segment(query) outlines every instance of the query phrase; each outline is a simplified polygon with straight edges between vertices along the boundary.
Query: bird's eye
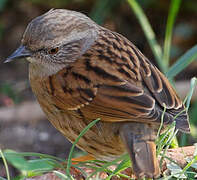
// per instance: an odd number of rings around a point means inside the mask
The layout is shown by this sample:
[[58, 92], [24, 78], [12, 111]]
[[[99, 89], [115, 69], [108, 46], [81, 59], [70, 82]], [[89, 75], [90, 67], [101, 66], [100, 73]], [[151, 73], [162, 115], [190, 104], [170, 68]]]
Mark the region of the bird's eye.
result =
[[53, 48], [48, 51], [49, 54], [56, 54], [58, 52], [59, 48], [60, 47], [55, 47], [57, 48]]

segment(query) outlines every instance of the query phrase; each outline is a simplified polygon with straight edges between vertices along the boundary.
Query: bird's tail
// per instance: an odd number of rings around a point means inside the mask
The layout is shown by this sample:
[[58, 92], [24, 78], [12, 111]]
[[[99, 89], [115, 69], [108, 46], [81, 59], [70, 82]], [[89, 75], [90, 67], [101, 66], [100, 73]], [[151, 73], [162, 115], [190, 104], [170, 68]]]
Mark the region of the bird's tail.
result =
[[142, 177], [151, 178], [155, 178], [159, 176], [160, 174], [160, 170], [158, 161], [156, 157], [156, 146], [154, 142], [155, 140], [155, 136], [152, 127], [151, 129], [148, 125], [137, 123], [125, 123], [122, 127], [121, 131], [121, 135], [128, 149], [131, 158], [133, 170], [137, 178], [144, 178]]

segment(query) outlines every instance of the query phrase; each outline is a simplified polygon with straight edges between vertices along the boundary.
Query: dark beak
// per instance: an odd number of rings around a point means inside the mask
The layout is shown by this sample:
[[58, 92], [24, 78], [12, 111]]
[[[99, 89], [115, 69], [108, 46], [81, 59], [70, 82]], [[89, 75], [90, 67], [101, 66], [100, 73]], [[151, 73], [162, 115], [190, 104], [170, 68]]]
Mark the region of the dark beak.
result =
[[17, 58], [30, 57], [32, 54], [33, 53], [29, 50], [24, 47], [26, 46], [21, 45], [18, 49], [7, 58], [4, 62], [5, 63], [10, 62]]

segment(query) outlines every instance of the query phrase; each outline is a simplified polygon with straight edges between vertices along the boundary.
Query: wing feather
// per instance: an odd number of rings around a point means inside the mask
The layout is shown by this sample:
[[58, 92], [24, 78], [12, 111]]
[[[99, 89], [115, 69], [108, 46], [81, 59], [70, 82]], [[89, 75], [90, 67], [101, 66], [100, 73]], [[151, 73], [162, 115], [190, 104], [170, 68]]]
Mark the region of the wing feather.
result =
[[[147, 59], [135, 46], [126, 39], [120, 35], [109, 31], [104, 31], [99, 41], [92, 46], [79, 60], [77, 60], [65, 75], [65, 69], [54, 76], [57, 88], [52, 88], [59, 92], [54, 92], [53, 94], [57, 101], [65, 102], [65, 106], [61, 106], [66, 111], [75, 111], [80, 109], [86, 119], [95, 119], [100, 117], [102, 121], [117, 122], [130, 121], [134, 121], [150, 123], [159, 123], [165, 106], [167, 111], [164, 115], [164, 124], [168, 124], [174, 121], [174, 116], [181, 114], [176, 118], [177, 128], [187, 132], [189, 131], [189, 126], [187, 113], [184, 109], [184, 106], [169, 82], [161, 72], [153, 65]], [[108, 40], [110, 36], [111, 41]]]

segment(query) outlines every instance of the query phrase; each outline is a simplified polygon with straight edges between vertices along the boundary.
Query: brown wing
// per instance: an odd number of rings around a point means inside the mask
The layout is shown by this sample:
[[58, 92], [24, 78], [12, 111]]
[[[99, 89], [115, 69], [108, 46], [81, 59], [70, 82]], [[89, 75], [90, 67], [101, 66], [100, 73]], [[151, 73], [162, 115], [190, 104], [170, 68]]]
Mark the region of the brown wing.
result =
[[[135, 47], [134, 48], [137, 56], [140, 61], [141, 65], [140, 70], [142, 77], [142, 78], [145, 83], [145, 85], [156, 100], [156, 102], [159, 106], [159, 108], [163, 108], [166, 107], [166, 112], [171, 115], [176, 122], [176, 127], [181, 130], [185, 132], [189, 132], [190, 130], [187, 111], [185, 107], [173, 88], [167, 79], [155, 66], [151, 64], [147, 58]], [[165, 122], [165, 117], [164, 119], [164, 124]]]
[[73, 111], [80, 110], [84, 117], [88, 119], [95, 119], [100, 117], [102, 121], [116, 122], [127, 121], [134, 121], [150, 123], [151, 122], [160, 122], [164, 106], [166, 106], [166, 112], [164, 116], [164, 123], [168, 124], [174, 121], [174, 116], [180, 113], [180, 114], [176, 119], [176, 125], [178, 129], [188, 132], [189, 128], [187, 113], [184, 111], [184, 107], [181, 101], [178, 97], [170, 84], [163, 74], [142, 55], [137, 48], [126, 39], [120, 35], [109, 31], [103, 31], [98, 42], [89, 50], [65, 73], [65, 69], [55, 75], [56, 80], [54, 82], [60, 82], [60, 87], [55, 89], [59, 92], [62, 86], [61, 92], [56, 93], [58, 101], [62, 103], [61, 107], [69, 111]]

